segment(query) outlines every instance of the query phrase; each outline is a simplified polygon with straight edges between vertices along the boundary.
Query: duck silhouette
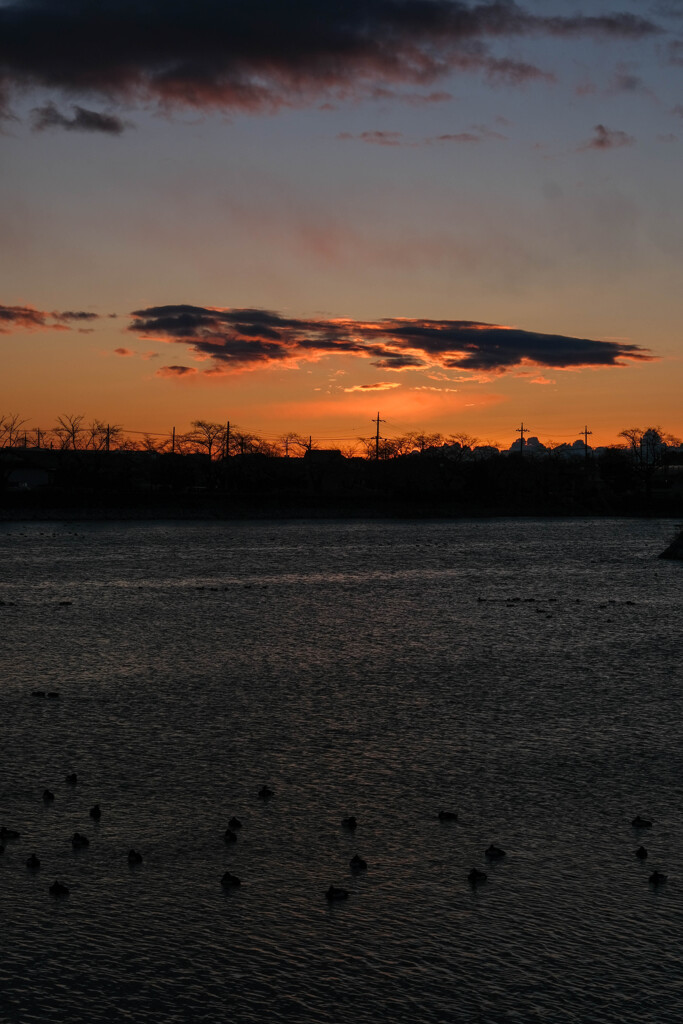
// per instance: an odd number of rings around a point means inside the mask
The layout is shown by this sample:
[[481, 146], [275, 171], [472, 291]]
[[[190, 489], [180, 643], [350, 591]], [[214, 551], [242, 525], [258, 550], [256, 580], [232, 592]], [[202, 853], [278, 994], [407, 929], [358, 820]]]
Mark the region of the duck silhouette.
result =
[[498, 860], [503, 858], [506, 856], [506, 852], [502, 849], [492, 844], [491, 844], [485, 852], [486, 859], [491, 860]]
[[78, 780], [76, 772], [66, 775], [65, 780], [66, 783], [71, 786], [75, 786]]
[[330, 902], [335, 902], [348, 899], [349, 893], [346, 889], [330, 885], [326, 893], [326, 899]]
[[649, 876], [649, 881], [653, 886], [658, 886], [666, 882], [668, 877], [667, 875], [656, 870]]
[[230, 828], [226, 828], [224, 835], [224, 841], [229, 844], [237, 842], [237, 836], [235, 832]]
[[645, 860], [648, 856], [648, 851], [641, 845], [635, 852], [635, 856], [640, 860]]
[[270, 789], [267, 785], [263, 785], [258, 792], [258, 796], [260, 800], [266, 801], [270, 799], [274, 794], [273, 790]]
[[141, 854], [134, 849], [130, 849], [127, 856], [128, 863], [131, 865], [137, 865], [142, 864], [143, 858]]
[[242, 822], [236, 817], [234, 816], [230, 818], [228, 824], [228, 828], [232, 830], [240, 829], [242, 826]]
[[55, 796], [53, 792], [48, 789], [43, 790], [42, 798], [43, 802], [47, 804], [54, 802]]
[[65, 897], [69, 895], [69, 891], [68, 887], [62, 884], [56, 879], [53, 884], [49, 888], [49, 893], [53, 896], [58, 898]]
[[226, 889], [238, 887], [242, 884], [239, 878], [228, 871], [226, 871], [221, 878], [221, 885]]
[[26, 865], [28, 869], [32, 871], [36, 871], [40, 869], [41, 863], [38, 857], [33, 853], [26, 861]]
[[351, 870], [355, 873], [367, 870], [367, 862], [363, 858], [356, 854], [351, 858], [350, 863]]
[[487, 877], [486, 873], [473, 867], [468, 875], [468, 882], [474, 887], [486, 881]]
[[357, 820], [355, 816], [349, 816], [344, 818], [343, 818], [341, 823], [343, 828], [350, 830], [356, 829], [357, 825]]
[[458, 815], [456, 812], [441, 810], [439, 810], [438, 815], [438, 820], [444, 822], [453, 822], [458, 820]]
[[98, 821], [101, 819], [102, 812], [99, 804], [95, 804], [89, 811], [89, 815], [93, 820]]
[[0, 829], [0, 841], [4, 842], [8, 840], [18, 840], [20, 837], [20, 833], [16, 830], [2, 826]]
[[77, 832], [72, 836], [72, 848], [77, 849], [85, 848], [89, 846], [89, 839], [84, 835]]
[[640, 829], [651, 828], [652, 826], [652, 821], [644, 818], [639, 815], [637, 815], [631, 822], [632, 827]]

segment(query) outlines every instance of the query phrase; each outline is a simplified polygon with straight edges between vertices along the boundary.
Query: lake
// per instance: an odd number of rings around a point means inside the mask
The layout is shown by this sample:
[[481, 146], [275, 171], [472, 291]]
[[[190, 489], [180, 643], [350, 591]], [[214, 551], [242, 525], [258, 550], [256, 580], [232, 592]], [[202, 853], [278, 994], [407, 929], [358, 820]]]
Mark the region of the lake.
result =
[[[683, 1020], [680, 942], [683, 937], [683, 563], [658, 560], [676, 525], [665, 520], [499, 519], [454, 521], [0, 523], [0, 825], [21, 832], [0, 855], [0, 1019], [24, 1024], [118, 1022], [374, 1022], [670, 1022]], [[324, 896], [330, 884], [348, 889], [348, 900], [329, 903]], [[232, 815], [241, 820], [235, 843], [223, 839]], [[56, 878], [71, 890], [58, 900], [47, 890]], [[494, 863], [483, 856], [490, 843], [507, 851]], [[239, 889], [221, 887], [226, 870], [241, 878]], [[475, 888], [467, 880], [473, 866], [488, 874]], [[90, 838], [87, 849], [71, 848], [76, 830]], [[348, 863], [357, 853], [368, 868], [354, 875]], [[647, 881], [655, 868], [669, 876], [662, 886]], [[631, 826], [636, 814], [654, 822], [647, 830]], [[32, 873], [24, 862], [35, 852], [42, 866]], [[143, 864], [128, 865], [131, 847], [143, 854]], [[31, 696], [35, 690], [60, 692], [58, 700]], [[439, 809], [457, 813], [458, 821], [438, 821]], [[650, 855], [641, 863], [633, 853], [643, 843]], [[268, 801], [257, 796], [264, 783], [274, 792]], [[350, 814], [358, 820], [354, 831], [340, 824]]]

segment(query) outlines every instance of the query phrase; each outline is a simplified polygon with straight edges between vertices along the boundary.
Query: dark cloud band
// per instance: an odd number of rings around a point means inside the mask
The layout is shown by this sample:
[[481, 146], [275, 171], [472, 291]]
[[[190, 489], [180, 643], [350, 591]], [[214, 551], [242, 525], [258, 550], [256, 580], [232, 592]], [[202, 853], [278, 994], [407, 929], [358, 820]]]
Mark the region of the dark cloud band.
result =
[[[451, 70], [480, 72], [492, 79], [513, 83], [552, 76], [533, 65], [498, 52], [496, 44], [512, 37], [541, 34], [563, 37], [582, 35], [639, 39], [659, 31], [652, 21], [627, 12], [598, 16], [545, 16], [528, 12], [512, 0], [468, 4], [457, 0], [303, 0], [291, 3], [274, 0], [118, 0], [11, 0], [0, 5], [0, 80], [6, 89], [36, 87], [60, 90], [71, 97], [97, 95], [126, 102], [153, 99], [165, 105], [257, 110], [300, 104], [328, 95], [370, 94], [379, 87], [397, 83], [424, 86]], [[72, 128], [81, 127], [94, 112], [86, 111], [65, 119]], [[65, 116], [46, 113], [49, 123]]]
[[292, 319], [265, 310], [194, 307], [189, 305], [168, 305], [134, 311], [129, 330], [141, 336], [167, 342], [186, 343], [196, 354], [213, 359], [214, 369], [241, 370], [318, 359], [329, 354], [347, 354], [370, 359], [376, 367], [394, 370], [417, 369], [433, 365], [469, 371], [503, 372], [524, 363], [553, 368], [608, 367], [624, 365], [624, 360], [649, 360], [654, 358], [647, 349], [631, 344], [546, 334], [472, 321], [393, 319], [366, 322], [344, 319]]
[[69, 322], [79, 323], [88, 322], [99, 318], [97, 314], [81, 311], [48, 312], [28, 306], [14, 306], [0, 305], [0, 333], [12, 333], [25, 330], [31, 331], [42, 330], [67, 330]]

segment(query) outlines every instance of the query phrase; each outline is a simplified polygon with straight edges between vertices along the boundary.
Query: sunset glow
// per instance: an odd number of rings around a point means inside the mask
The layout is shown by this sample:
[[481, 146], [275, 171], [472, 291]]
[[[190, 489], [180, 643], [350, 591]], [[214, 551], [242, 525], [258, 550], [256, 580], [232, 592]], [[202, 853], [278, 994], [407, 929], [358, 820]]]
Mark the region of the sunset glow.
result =
[[[679, 277], [683, 258], [679, 173], [683, 107], [681, 20], [673, 4], [595, 2], [587, 15], [568, 1], [467, 5], [448, 0], [422, 0], [408, 9], [399, 3], [349, 5], [343, 18], [333, 5], [314, 16], [307, 4], [178, 3], [170, 20], [161, 5], [138, 6], [123, 0], [88, 13], [73, 0], [16, 1], [0, 7], [2, 282], [0, 325], [3, 365], [0, 408], [45, 429], [66, 411], [148, 432], [185, 429], [197, 418], [233, 423], [264, 436], [296, 431], [334, 441], [369, 433], [368, 417], [381, 412], [387, 436], [413, 430], [461, 432], [509, 446], [522, 418], [541, 439], [571, 438], [588, 422], [596, 444], [611, 444], [624, 427], [655, 425], [682, 435]], [[59, 59], [47, 43], [62, 19], [67, 26]]]

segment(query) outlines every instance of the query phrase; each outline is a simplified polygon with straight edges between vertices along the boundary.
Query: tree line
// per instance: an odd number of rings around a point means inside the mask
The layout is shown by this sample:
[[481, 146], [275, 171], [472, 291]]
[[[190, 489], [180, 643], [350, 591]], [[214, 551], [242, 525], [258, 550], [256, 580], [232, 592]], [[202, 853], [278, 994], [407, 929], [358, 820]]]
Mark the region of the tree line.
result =
[[[0, 448], [26, 447], [67, 451], [135, 451], [155, 453], [204, 454], [215, 462], [229, 456], [256, 454], [271, 457], [300, 457], [322, 446], [312, 437], [290, 431], [270, 440], [230, 424], [201, 420], [192, 421], [190, 431], [162, 434], [129, 432], [121, 424], [109, 424], [97, 419], [87, 420], [84, 415], [59, 415], [54, 425], [46, 429], [28, 426], [26, 420], [16, 413], [0, 414]], [[482, 455], [495, 455], [501, 451], [497, 445], [480, 445], [480, 439], [464, 432], [448, 433], [414, 431], [391, 437], [360, 437], [337, 448], [343, 456], [387, 460], [411, 454], [447, 452], [451, 459], [465, 458], [477, 450]], [[681, 439], [657, 427], [627, 428], [619, 432], [620, 443], [609, 448], [629, 452], [635, 462], [650, 465], [660, 462], [662, 453], [668, 448], [681, 446]], [[548, 455], [571, 446], [550, 444], [540, 446]]]

